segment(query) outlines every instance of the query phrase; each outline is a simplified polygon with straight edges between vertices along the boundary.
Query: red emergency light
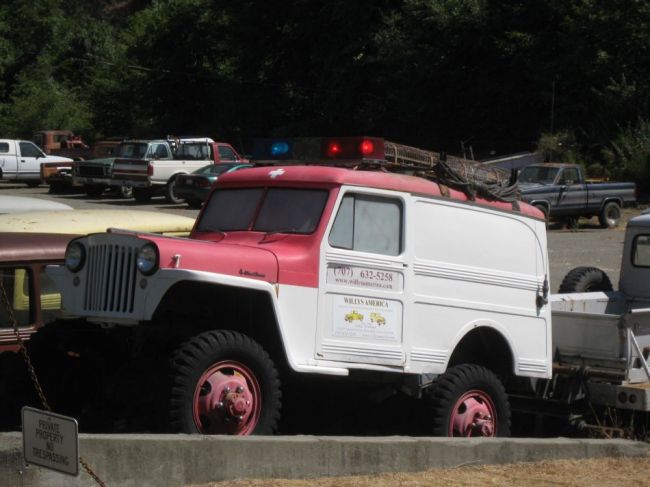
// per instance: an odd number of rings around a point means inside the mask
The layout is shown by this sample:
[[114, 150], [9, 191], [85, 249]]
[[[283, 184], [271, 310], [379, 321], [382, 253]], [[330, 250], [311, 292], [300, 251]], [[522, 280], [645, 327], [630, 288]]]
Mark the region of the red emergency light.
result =
[[374, 137], [337, 137], [335, 138], [324, 138], [322, 141], [322, 155], [328, 159], [365, 162], [372, 161], [385, 161], [384, 144], [383, 139]]

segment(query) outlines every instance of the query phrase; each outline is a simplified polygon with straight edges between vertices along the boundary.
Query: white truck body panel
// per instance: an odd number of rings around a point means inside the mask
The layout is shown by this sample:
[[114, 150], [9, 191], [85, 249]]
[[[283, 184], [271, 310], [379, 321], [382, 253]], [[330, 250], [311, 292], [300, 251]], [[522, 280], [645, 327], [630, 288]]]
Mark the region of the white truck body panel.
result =
[[[514, 360], [514, 374], [535, 377], [551, 377], [550, 306], [536, 307], [536, 300], [548, 271], [548, 263], [545, 259], [545, 231], [535, 226], [543, 223], [509, 213], [451, 201], [356, 187], [342, 187], [337, 205], [347, 192], [395, 197], [402, 202], [407, 216], [405, 222], [406, 246], [400, 255], [390, 256], [333, 248], [326, 239], [322, 242], [320, 271], [317, 357], [338, 361], [388, 365], [413, 373], [443, 373], [455, 347], [468, 332], [479, 326], [486, 326], [499, 332], [509, 344]], [[369, 273], [391, 278], [390, 287], [358, 277]], [[353, 335], [343, 321], [358, 321]], [[503, 249], [507, 246], [511, 251], [508, 259], [504, 259]], [[471, 240], [467, 235], [475, 232], [482, 237]], [[424, 225], [423, 222], [445, 222], [444, 225]], [[372, 323], [372, 317], [383, 319], [383, 324]]]

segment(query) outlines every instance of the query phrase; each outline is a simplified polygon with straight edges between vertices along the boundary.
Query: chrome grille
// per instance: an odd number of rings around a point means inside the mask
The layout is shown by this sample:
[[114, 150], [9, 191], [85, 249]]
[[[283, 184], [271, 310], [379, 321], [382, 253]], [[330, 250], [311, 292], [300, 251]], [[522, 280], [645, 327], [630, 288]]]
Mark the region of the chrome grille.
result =
[[88, 254], [85, 289], [84, 311], [132, 313], [134, 308], [134, 300], [136, 280], [136, 262], [137, 248], [123, 244], [106, 243], [91, 245], [88, 249]]

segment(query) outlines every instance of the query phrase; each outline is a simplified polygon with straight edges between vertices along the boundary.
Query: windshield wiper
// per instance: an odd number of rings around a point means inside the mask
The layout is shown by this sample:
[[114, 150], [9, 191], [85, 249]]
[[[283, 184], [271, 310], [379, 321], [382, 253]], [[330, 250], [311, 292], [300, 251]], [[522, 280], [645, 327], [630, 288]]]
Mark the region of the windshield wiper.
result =
[[280, 229], [266, 232], [262, 237], [258, 243], [265, 243], [266, 239], [274, 235], [279, 234], [300, 234], [305, 233], [298, 230], [294, 228], [289, 228], [287, 229]]

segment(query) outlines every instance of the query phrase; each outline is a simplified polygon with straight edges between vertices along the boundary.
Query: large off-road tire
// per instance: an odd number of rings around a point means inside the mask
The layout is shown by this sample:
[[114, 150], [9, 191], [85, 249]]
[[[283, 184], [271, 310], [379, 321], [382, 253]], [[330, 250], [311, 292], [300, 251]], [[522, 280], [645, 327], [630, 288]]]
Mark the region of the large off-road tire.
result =
[[608, 291], [612, 291], [613, 287], [609, 278], [605, 272], [595, 267], [578, 267], [569, 271], [565, 276], [558, 290], [559, 294], [570, 293], [587, 292]]
[[604, 205], [599, 215], [599, 223], [602, 228], [614, 228], [618, 226], [620, 222], [621, 216], [621, 208], [617, 202], [611, 201]]
[[170, 203], [177, 204], [183, 203], [184, 199], [177, 196], [175, 189], [176, 189], [176, 179], [175, 177], [167, 182], [165, 189], [165, 196], [166, 200]]
[[169, 414], [172, 427], [176, 431], [187, 433], [245, 435], [255, 434], [260, 435], [271, 434], [276, 430], [281, 404], [280, 383], [275, 365], [263, 348], [247, 336], [236, 332], [220, 330], [214, 330], [199, 334], [182, 345], [174, 354], [171, 361], [171, 388]]
[[146, 188], [133, 188], [133, 197], [137, 202], [142, 203], [148, 203], [152, 197], [152, 193], [150, 189]]
[[432, 405], [433, 417], [433, 436], [462, 437], [477, 436], [490, 437], [495, 436], [506, 437], [510, 435], [511, 412], [509, 402], [503, 385], [496, 375], [485, 367], [472, 364], [462, 364], [450, 368], [436, 380], [435, 384], [429, 390]]

